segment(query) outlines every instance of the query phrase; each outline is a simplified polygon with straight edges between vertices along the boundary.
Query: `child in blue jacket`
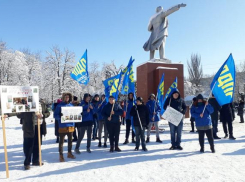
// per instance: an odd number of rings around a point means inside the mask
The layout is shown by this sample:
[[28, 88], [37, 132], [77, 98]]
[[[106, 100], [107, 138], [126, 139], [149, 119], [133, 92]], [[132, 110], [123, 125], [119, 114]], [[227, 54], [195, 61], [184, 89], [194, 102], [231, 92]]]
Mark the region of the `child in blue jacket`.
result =
[[[210, 115], [212, 114], [214, 110], [212, 106], [206, 101], [204, 101], [204, 99], [202, 95], [200, 94], [196, 97], [197, 99], [197, 100], [193, 105], [191, 108], [191, 116], [195, 118], [196, 126], [197, 129], [199, 134], [199, 138], [200, 148], [201, 146], [200, 152], [203, 153], [204, 151], [204, 135], [206, 134], [207, 137], [209, 142], [212, 153], [215, 153], [214, 145], [213, 132], [211, 117]], [[203, 109], [205, 108], [205, 110]], [[204, 110], [204, 113], [203, 111]]]

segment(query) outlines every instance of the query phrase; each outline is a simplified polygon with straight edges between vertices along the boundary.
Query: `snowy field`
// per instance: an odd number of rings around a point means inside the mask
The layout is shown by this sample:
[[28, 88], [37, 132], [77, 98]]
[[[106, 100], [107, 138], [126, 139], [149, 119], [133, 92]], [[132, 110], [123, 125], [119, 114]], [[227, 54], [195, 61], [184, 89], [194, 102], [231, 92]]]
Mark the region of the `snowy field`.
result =
[[[233, 182], [245, 181], [245, 125], [239, 123], [238, 118], [234, 123], [234, 135], [238, 139], [234, 141], [226, 139], [215, 141], [216, 154], [212, 154], [206, 139], [205, 153], [200, 155], [199, 148], [198, 137], [197, 133], [189, 133], [190, 129], [190, 124], [189, 120], [185, 120], [182, 142], [183, 151], [172, 151], [168, 150], [170, 146], [170, 136], [168, 126], [166, 122], [161, 122], [166, 130], [160, 137], [163, 141], [163, 145], [155, 142], [155, 134], [152, 132], [151, 141], [147, 146], [149, 152], [134, 151], [134, 144], [123, 145], [125, 134], [125, 126], [121, 127], [120, 143], [121, 153], [109, 153], [109, 148], [106, 149], [97, 147], [98, 141], [92, 141], [92, 154], [85, 152], [86, 144], [86, 140], [83, 141], [81, 147], [82, 155], [77, 155], [75, 160], [66, 159], [67, 147], [67, 142], [65, 145], [65, 163], [59, 163], [58, 144], [55, 143], [54, 128], [54, 124], [48, 119], [48, 133], [45, 139], [43, 140], [42, 153], [43, 160], [45, 164], [43, 167], [33, 167], [28, 171], [23, 171], [23, 161], [24, 161], [22, 144], [23, 142], [23, 134], [18, 119], [14, 117], [6, 121], [6, 125], [10, 178], [5, 180], [5, 168], [2, 129], [0, 131], [0, 181], [38, 181], [46, 182], [59, 181], [80, 181], [84, 182], [109, 181], [131, 181], [135, 182], [140, 181], [178, 181], [182, 182], [187, 181], [213, 181], [217, 182], [222, 181]], [[218, 126], [220, 131], [218, 134], [221, 138], [224, 136], [221, 125]]]

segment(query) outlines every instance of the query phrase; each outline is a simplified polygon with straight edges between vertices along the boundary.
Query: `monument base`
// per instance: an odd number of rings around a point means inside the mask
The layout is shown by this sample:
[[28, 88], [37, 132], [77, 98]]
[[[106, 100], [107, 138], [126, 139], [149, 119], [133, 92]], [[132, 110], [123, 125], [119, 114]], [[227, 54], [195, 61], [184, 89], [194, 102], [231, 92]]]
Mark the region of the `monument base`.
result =
[[142, 64], [137, 67], [137, 96], [139, 96], [143, 98], [146, 103], [148, 99], [148, 98], [151, 93], [157, 94], [157, 89], [163, 73], [165, 74], [164, 81], [164, 96], [167, 92], [167, 91], [174, 81], [177, 76], [178, 82], [178, 88], [182, 97], [184, 97], [184, 65], [182, 64], [168, 63], [160, 61], [155, 62], [157, 61], [151, 62], [153, 61], [149, 61], [143, 64]]

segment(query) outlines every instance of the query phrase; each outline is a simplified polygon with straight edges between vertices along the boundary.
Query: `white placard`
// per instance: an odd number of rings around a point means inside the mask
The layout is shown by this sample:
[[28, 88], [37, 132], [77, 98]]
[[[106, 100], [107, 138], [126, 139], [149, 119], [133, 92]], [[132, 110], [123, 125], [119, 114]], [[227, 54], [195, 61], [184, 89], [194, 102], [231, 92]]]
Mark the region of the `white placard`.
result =
[[82, 122], [82, 117], [81, 113], [83, 112], [83, 107], [77, 106], [79, 107], [75, 106], [77, 107], [61, 107], [61, 112], [63, 115], [61, 118], [61, 123], [65, 123], [78, 122]]
[[38, 112], [39, 110], [39, 90], [37, 86], [0, 86], [0, 90], [1, 108], [1, 113], [4, 114], [10, 113], [29, 112]]
[[179, 124], [182, 120], [184, 116], [183, 114], [173, 108], [169, 106], [168, 106], [162, 117], [169, 122], [176, 126], [180, 125]]

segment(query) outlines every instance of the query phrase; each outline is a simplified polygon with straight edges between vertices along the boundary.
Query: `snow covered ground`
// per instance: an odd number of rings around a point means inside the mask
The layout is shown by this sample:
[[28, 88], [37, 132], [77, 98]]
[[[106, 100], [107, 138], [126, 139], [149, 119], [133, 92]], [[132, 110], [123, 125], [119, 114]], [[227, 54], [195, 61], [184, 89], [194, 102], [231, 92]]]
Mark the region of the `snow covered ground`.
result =
[[[81, 181], [85, 182], [106, 181], [179, 181], [183, 182], [186, 181], [223, 181], [232, 182], [245, 181], [245, 124], [240, 124], [238, 118], [234, 123], [234, 134], [237, 140], [233, 141], [225, 139], [215, 141], [216, 153], [212, 154], [206, 139], [206, 152], [200, 155], [197, 133], [189, 133], [190, 129], [190, 125], [189, 120], [185, 120], [182, 142], [183, 151], [172, 151], [168, 150], [170, 146], [170, 136], [168, 126], [166, 122], [161, 121], [166, 131], [159, 136], [163, 140], [163, 144], [155, 143], [155, 134], [152, 132], [151, 141], [147, 146], [148, 152], [136, 151], [135, 153], [133, 144], [126, 145], [122, 145], [125, 134], [125, 126], [122, 126], [120, 140], [122, 153], [109, 153], [107, 149], [97, 147], [98, 141], [92, 141], [91, 154], [85, 152], [86, 140], [83, 141], [81, 146], [82, 154], [77, 156], [75, 160], [67, 159], [65, 154], [66, 163], [59, 163], [58, 144], [55, 143], [54, 128], [54, 124], [48, 119], [48, 133], [43, 142], [42, 151], [42, 155], [45, 165], [41, 167], [33, 167], [28, 171], [23, 171], [23, 150], [22, 146], [23, 140], [23, 134], [18, 119], [14, 117], [6, 121], [6, 126], [10, 175], [8, 180], [5, 179], [5, 168], [2, 131], [0, 129], [0, 181], [50, 181]], [[220, 132], [217, 135], [224, 137], [221, 125], [219, 125]], [[67, 144], [64, 145], [65, 153], [67, 150]]]

